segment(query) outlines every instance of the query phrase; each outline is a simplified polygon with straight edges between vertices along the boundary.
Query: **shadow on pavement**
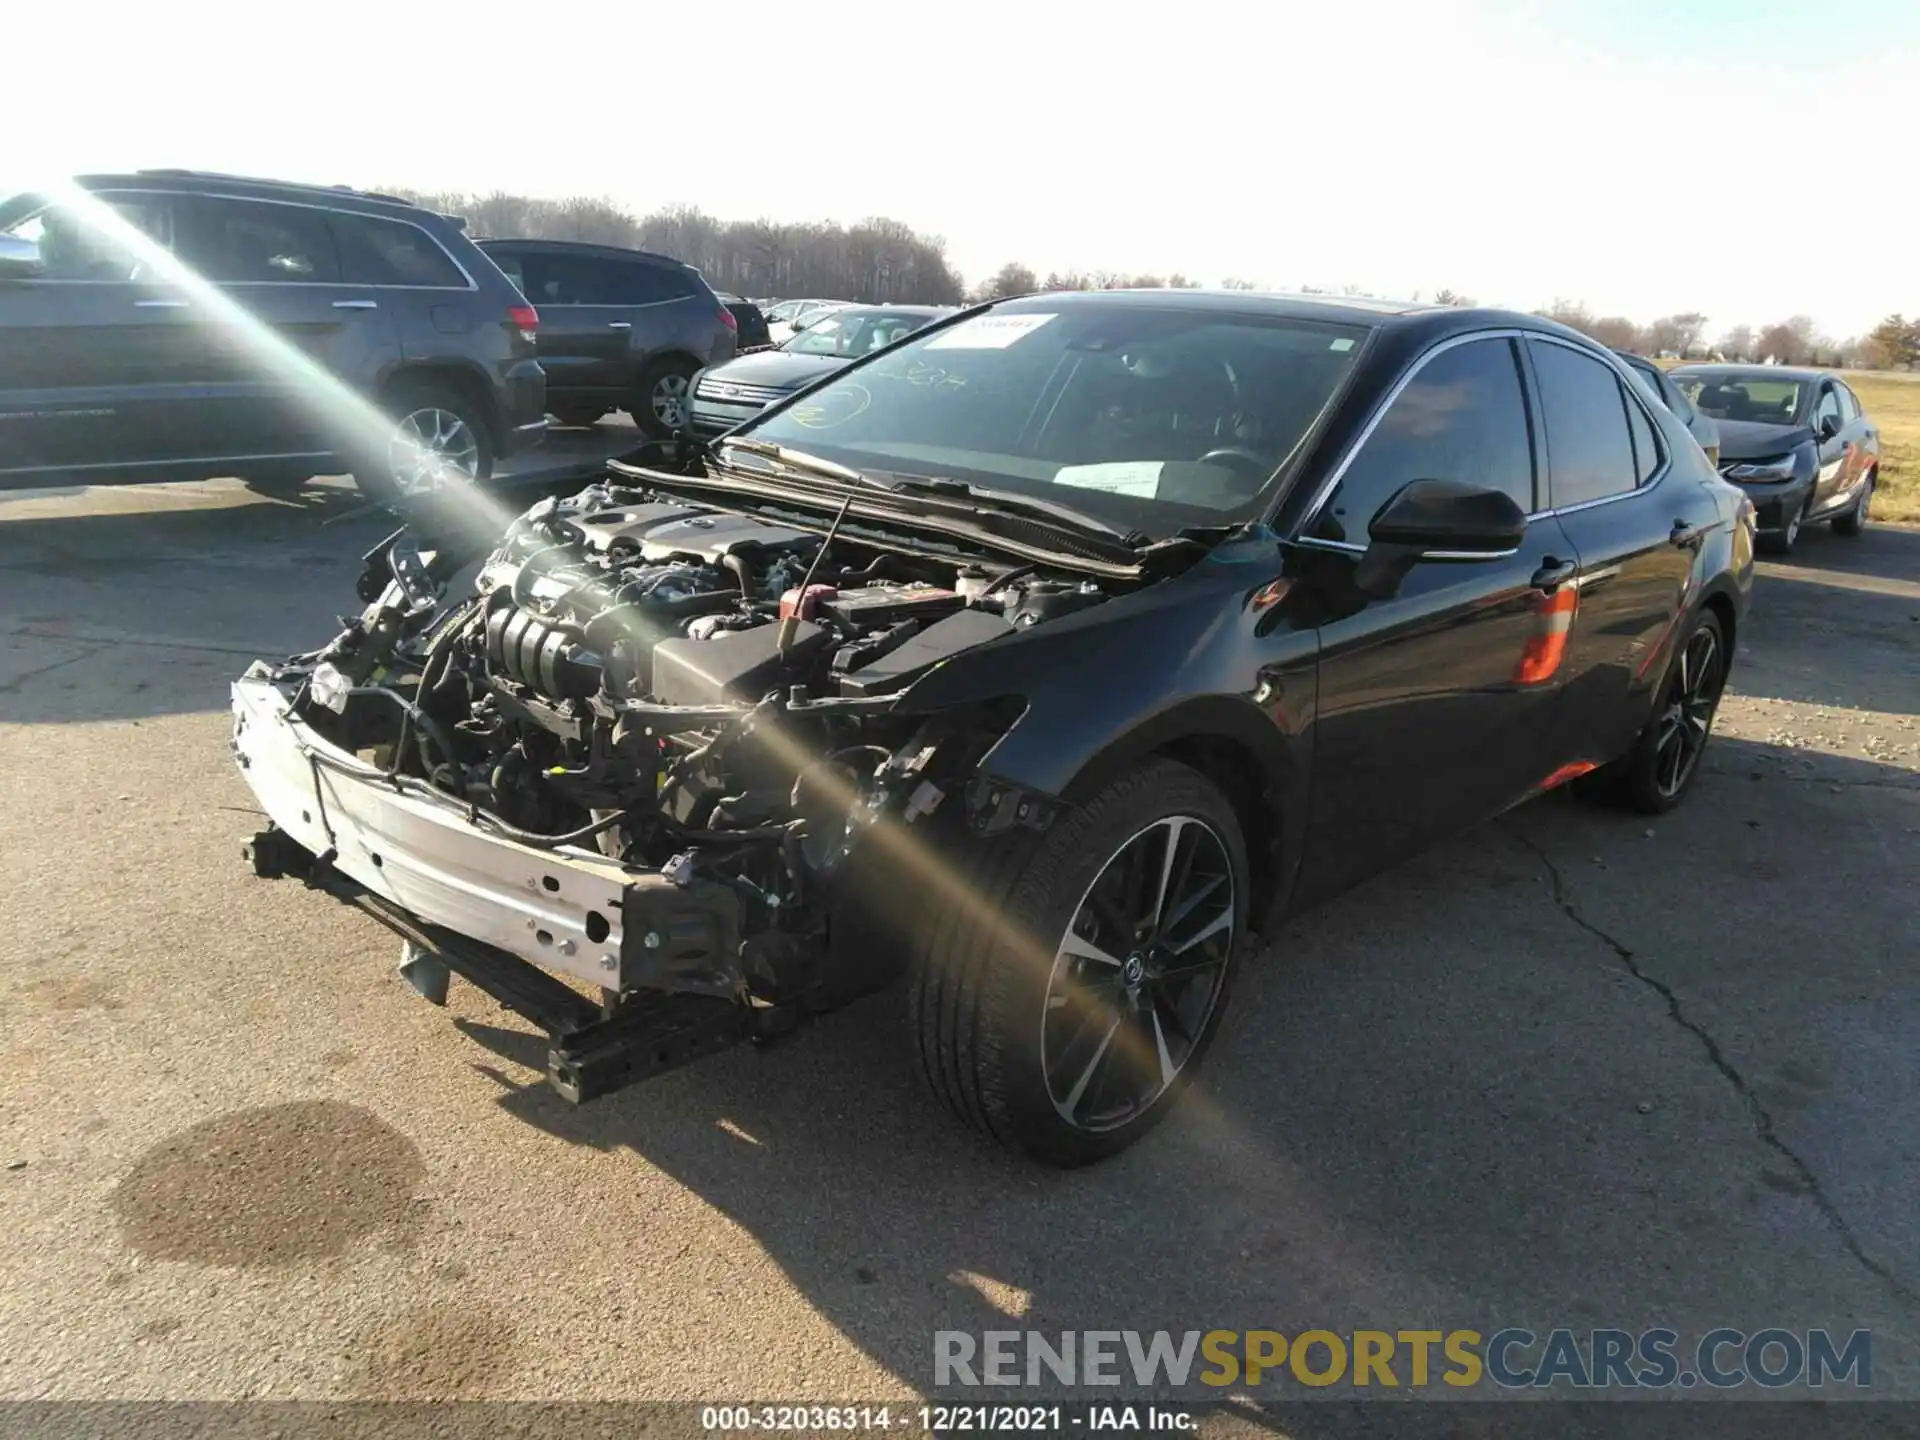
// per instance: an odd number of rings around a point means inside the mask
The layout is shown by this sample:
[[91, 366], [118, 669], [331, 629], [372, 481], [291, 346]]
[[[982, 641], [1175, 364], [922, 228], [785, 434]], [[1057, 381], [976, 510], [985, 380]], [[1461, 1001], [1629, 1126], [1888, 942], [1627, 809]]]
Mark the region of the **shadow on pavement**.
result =
[[[574, 1145], [635, 1151], [747, 1230], [816, 1308], [895, 1376], [929, 1388], [936, 1330], [1431, 1328], [1673, 1327], [1693, 1336], [1715, 1326], [1911, 1325], [1902, 1277], [1920, 1270], [1909, 1197], [1899, 1190], [1827, 1194], [1825, 1132], [1850, 1136], [1846, 1170], [1897, 1178], [1920, 1084], [1911, 1058], [1883, 1073], [1892, 1101], [1860, 1102], [1848, 1051], [1882, 1062], [1920, 1022], [1911, 988], [1876, 983], [1911, 939], [1899, 886], [1852, 896], [1849, 948], [1807, 970], [1807, 927], [1779, 924], [1781, 909], [1816, 919], [1828, 874], [1795, 861], [1848, 826], [1912, 824], [1920, 776], [1861, 761], [1832, 759], [1833, 786], [1746, 780], [1768, 747], [1731, 740], [1686, 806], [1659, 821], [1595, 809], [1562, 793], [1521, 808], [1291, 923], [1246, 970], [1205, 1081], [1171, 1123], [1114, 1162], [1070, 1174], [1036, 1169], [971, 1138], [922, 1092], [905, 1045], [899, 992], [877, 996], [761, 1053], [734, 1051], [578, 1109], [487, 1064], [510, 1111]], [[541, 1064], [540, 1045], [499, 1026], [465, 1025], [465, 1033], [516, 1065]], [[1289, 1412], [1287, 1434], [1375, 1434], [1368, 1415], [1329, 1409], [1323, 1425]], [[1897, 1368], [1892, 1343], [1875, 1355], [1885, 1385]], [[1742, 1295], [1737, 1316], [1700, 1297]]]

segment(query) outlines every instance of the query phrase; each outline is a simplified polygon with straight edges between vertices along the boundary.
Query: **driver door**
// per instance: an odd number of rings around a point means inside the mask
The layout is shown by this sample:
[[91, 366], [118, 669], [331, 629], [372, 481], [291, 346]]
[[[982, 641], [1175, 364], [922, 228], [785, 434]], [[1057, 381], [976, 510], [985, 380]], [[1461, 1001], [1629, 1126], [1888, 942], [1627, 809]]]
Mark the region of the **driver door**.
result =
[[1304, 904], [1335, 892], [1523, 799], [1565, 762], [1558, 735], [1577, 558], [1556, 518], [1533, 517], [1517, 550], [1494, 558], [1419, 560], [1390, 597], [1368, 596], [1354, 584], [1370, 521], [1395, 493], [1416, 479], [1439, 479], [1505, 490], [1527, 513], [1537, 511], [1535, 430], [1513, 338], [1475, 337], [1429, 354], [1360, 443], [1318, 515], [1295, 544], [1297, 569], [1321, 597], [1318, 718], [1314, 727], [1309, 831], [1298, 885]]
[[1844, 433], [1845, 425], [1840, 400], [1831, 381], [1822, 381], [1815, 399], [1812, 422], [1818, 446], [1818, 466], [1814, 493], [1809, 508], [1813, 513], [1824, 509], [1850, 486], [1848, 440]]

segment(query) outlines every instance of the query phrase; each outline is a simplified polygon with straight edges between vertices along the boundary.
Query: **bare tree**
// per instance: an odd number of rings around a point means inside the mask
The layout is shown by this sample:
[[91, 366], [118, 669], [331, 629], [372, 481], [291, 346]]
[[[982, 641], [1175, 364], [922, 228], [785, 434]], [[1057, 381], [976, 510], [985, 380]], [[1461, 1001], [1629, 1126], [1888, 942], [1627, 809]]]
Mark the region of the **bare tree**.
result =
[[1221, 289], [1236, 291], [1255, 291], [1263, 288], [1258, 282], [1237, 277], [1226, 277], [1221, 282]]
[[1818, 344], [1814, 323], [1809, 316], [1798, 315], [1767, 327], [1760, 332], [1756, 345], [1759, 354], [1780, 364], [1805, 365], [1813, 360]]
[[1435, 293], [1433, 303], [1442, 306], [1462, 308], [1469, 308], [1477, 304], [1473, 299], [1449, 288], [1442, 288]]
[[1747, 361], [1753, 357], [1755, 342], [1753, 327], [1746, 324], [1739, 324], [1730, 328], [1720, 337], [1717, 348], [1726, 359], [1732, 361]]
[[1667, 317], [1674, 327], [1678, 343], [1678, 353], [1684, 356], [1690, 353], [1700, 342], [1705, 329], [1707, 317], [1699, 312], [1683, 312]]
[[1584, 304], [1556, 297], [1552, 304], [1534, 313], [1585, 333], [1589, 333], [1594, 322], [1591, 313]]
[[1029, 293], [1038, 290], [1041, 285], [1031, 268], [1017, 262], [1010, 261], [1002, 266], [996, 274], [978, 287], [975, 292], [976, 299], [988, 300]]
[[1643, 343], [1641, 329], [1632, 321], [1624, 317], [1610, 316], [1593, 320], [1586, 331], [1592, 338], [1611, 349], [1633, 351], [1639, 349]]

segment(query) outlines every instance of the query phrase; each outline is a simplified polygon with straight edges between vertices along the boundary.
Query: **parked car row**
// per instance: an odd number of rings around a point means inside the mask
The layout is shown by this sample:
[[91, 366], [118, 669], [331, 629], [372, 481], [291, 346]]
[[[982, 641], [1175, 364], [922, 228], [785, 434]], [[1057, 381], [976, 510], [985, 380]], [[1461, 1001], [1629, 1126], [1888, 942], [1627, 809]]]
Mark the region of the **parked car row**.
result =
[[[661, 254], [569, 242], [469, 238], [462, 222], [392, 196], [179, 169], [84, 177], [52, 193], [23, 193], [0, 202], [0, 489], [36, 485], [57, 477], [160, 480], [234, 474], [267, 491], [290, 489], [314, 474], [351, 470], [364, 492], [388, 500], [448, 481], [487, 481], [498, 462], [536, 443], [551, 422], [578, 427], [625, 409], [646, 436], [665, 439], [686, 426], [694, 374], [771, 343], [767, 319], [753, 302], [714, 290], [696, 268]], [[810, 320], [829, 302], [793, 302]]]
[[[624, 409], [647, 437], [712, 437], [949, 313], [938, 306], [864, 306], [815, 297], [758, 303], [715, 291], [696, 268], [661, 254], [571, 242], [468, 238], [462, 222], [388, 195], [179, 170], [86, 177], [55, 194], [19, 194], [0, 203], [0, 488], [39, 484], [56, 475], [159, 479], [235, 473], [262, 489], [286, 489], [321, 471], [350, 470], [367, 493], [388, 499], [453, 480], [486, 481], [498, 461], [537, 442], [551, 419], [576, 427]], [[1812, 522], [1855, 536], [1867, 525], [1877, 476], [1879, 433], [1840, 376], [1769, 366], [1685, 365], [1669, 372], [1639, 355], [1616, 356], [1756, 506], [1762, 546], [1785, 553]]]

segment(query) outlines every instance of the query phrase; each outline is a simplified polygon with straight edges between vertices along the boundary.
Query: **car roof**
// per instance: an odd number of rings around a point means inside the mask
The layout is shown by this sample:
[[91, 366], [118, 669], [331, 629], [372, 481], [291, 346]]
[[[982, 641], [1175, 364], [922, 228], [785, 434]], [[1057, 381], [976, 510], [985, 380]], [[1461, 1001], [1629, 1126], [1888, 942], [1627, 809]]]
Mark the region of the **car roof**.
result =
[[1151, 303], [1154, 307], [1340, 323], [1399, 334], [1407, 343], [1418, 344], [1487, 329], [1523, 330], [1562, 339], [1601, 354], [1610, 353], [1590, 338], [1547, 317], [1486, 307], [1461, 307], [1375, 300], [1357, 297], [1222, 290], [1148, 288], [1131, 290], [1033, 292], [1004, 303], [1029, 311], [1039, 306], [1082, 308], [1118, 303]]
[[1743, 378], [1796, 380], [1803, 382], [1837, 378], [1833, 372], [1809, 367], [1776, 366], [1747, 363], [1692, 362], [1675, 368], [1674, 373], [1709, 371], [1724, 374], [1737, 374]]
[[[368, 210], [400, 212], [414, 219], [439, 213], [400, 197], [338, 185], [314, 184], [177, 168], [158, 168], [129, 172], [75, 176], [73, 182], [85, 190], [161, 190], [263, 199], [322, 198], [333, 204], [348, 202], [363, 204]], [[463, 225], [455, 216], [438, 216], [453, 223]]]
[[577, 255], [582, 257], [624, 260], [637, 260], [694, 270], [693, 266], [668, 255], [638, 249], [561, 240], [490, 237], [475, 241], [483, 251], [502, 249], [540, 253]]

